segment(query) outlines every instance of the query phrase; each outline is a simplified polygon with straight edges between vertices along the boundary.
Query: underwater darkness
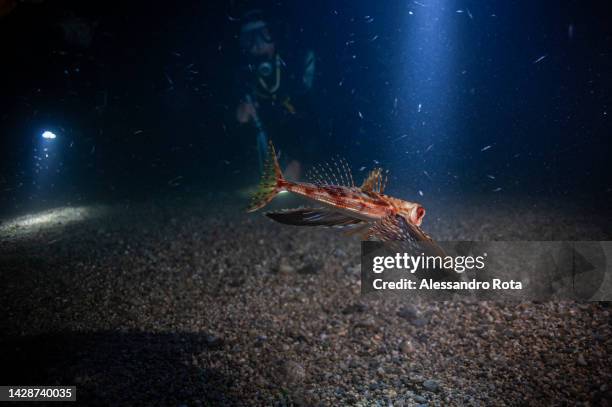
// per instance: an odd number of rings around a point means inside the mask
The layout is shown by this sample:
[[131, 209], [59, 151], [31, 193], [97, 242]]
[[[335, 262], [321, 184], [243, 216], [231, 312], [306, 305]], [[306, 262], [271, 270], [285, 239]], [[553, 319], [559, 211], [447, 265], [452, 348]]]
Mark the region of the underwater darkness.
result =
[[[338, 155], [348, 160], [358, 181], [376, 162], [390, 171], [389, 191], [427, 203], [464, 196], [476, 196], [493, 203], [527, 196], [533, 199], [589, 200], [606, 208], [612, 194], [610, 155], [612, 120], [612, 16], [607, 2], [557, 1], [442, 1], [243, 2], [213, 1], [153, 2], [59, 1], [20, 4], [0, 21], [1, 57], [0, 72], [0, 214], [16, 213], [68, 203], [140, 201], [171, 194], [185, 195], [244, 189], [258, 180], [254, 128], [236, 123], [236, 72], [242, 63], [237, 40], [241, 14], [252, 8], [261, 8], [272, 25], [281, 54], [309, 47], [316, 52], [317, 75], [309, 104], [310, 124], [288, 134], [270, 134], [281, 153], [307, 166]], [[54, 132], [56, 139], [42, 139], [45, 130]]]

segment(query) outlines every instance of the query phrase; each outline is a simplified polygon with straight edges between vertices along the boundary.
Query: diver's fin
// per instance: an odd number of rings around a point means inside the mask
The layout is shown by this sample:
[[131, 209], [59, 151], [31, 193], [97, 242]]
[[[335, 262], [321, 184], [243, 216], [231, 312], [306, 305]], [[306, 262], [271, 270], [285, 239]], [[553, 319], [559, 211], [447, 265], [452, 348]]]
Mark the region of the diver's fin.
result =
[[369, 173], [367, 178], [363, 182], [361, 186], [361, 190], [365, 192], [372, 192], [383, 193], [387, 182], [387, 177], [383, 177], [381, 168], [375, 168]]
[[376, 222], [370, 229], [368, 233], [367, 238], [371, 240], [375, 240], [397, 242], [401, 242], [407, 245], [421, 250], [425, 249], [432, 254], [443, 256], [446, 255], [443, 249], [439, 247], [437, 243], [417, 226], [410, 223], [403, 217], [399, 215], [390, 215]]
[[323, 208], [299, 208], [266, 213], [266, 216], [280, 223], [301, 226], [317, 226], [342, 227], [359, 224], [363, 222], [362, 220], [348, 216], [342, 213]]
[[257, 189], [252, 196], [252, 200], [247, 212], [252, 212], [261, 208], [271, 201], [283, 189], [282, 185], [284, 181], [272, 141], [270, 140], [268, 144], [268, 157], [264, 165], [264, 170], [262, 174], [261, 180]]

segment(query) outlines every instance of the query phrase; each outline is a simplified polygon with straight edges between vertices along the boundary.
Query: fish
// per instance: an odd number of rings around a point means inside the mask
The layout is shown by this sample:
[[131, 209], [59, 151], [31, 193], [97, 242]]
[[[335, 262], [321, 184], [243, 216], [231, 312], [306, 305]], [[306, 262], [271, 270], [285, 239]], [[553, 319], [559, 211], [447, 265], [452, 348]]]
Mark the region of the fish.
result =
[[281, 224], [304, 226], [321, 226], [345, 229], [348, 235], [359, 235], [365, 240], [422, 242], [419, 246], [431, 249], [434, 253], [443, 255], [444, 251], [420, 227], [426, 212], [425, 208], [420, 204], [389, 196], [384, 193], [388, 178], [384, 176], [381, 168], [372, 169], [360, 186], [356, 186], [348, 165], [336, 166], [337, 170], [345, 173], [328, 178], [336, 180], [334, 184], [320, 177], [314, 182], [300, 182], [287, 180], [283, 175], [279, 166], [273, 143], [269, 141], [267, 159], [259, 186], [252, 196], [252, 201], [246, 212], [254, 212], [264, 207], [280, 193], [286, 191], [305, 198], [317, 205], [313, 207], [302, 207], [264, 213], [267, 217]]

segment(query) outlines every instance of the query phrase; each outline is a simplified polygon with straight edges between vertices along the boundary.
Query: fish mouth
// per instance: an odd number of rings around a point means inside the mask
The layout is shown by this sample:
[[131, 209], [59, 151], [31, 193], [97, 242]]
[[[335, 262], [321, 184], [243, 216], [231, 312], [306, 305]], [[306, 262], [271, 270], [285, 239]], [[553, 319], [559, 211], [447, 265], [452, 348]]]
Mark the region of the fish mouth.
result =
[[424, 217], [426, 212], [425, 208], [419, 205], [417, 205], [411, 210], [410, 215], [410, 219], [411, 223], [417, 226], [420, 226]]

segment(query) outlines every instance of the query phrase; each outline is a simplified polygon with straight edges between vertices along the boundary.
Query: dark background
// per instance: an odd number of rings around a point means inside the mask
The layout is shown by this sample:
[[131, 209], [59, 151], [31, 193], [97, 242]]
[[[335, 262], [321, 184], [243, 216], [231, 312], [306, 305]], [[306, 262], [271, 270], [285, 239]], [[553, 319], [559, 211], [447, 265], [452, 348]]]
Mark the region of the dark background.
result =
[[[34, 208], [86, 201], [143, 200], [169, 193], [189, 194], [232, 190], [248, 186], [257, 176], [252, 129], [234, 124], [235, 73], [240, 63], [237, 37], [242, 13], [254, 7], [265, 10], [282, 50], [311, 47], [317, 52], [318, 74], [312, 100], [319, 133], [305, 135], [314, 140], [321, 162], [336, 154], [346, 157], [356, 170], [377, 161], [392, 171], [391, 186], [414, 193], [425, 190], [425, 200], [460, 193], [503, 199], [525, 195], [545, 199], [591, 199], [598, 204], [609, 202], [612, 188], [609, 166], [612, 65], [612, 18], [607, 2], [552, 1], [490, 2], [469, 1], [429, 2], [426, 7], [442, 7], [446, 23], [438, 32], [454, 62], [444, 73], [445, 86], [433, 86], [418, 94], [426, 82], [440, 79], [419, 71], [430, 44], [415, 48], [421, 24], [406, 12], [422, 13], [422, 2], [253, 2], [201, 1], [163, 2], [51, 1], [21, 3], [0, 21], [1, 54], [0, 75], [0, 212], [21, 212]], [[301, 137], [273, 136], [278, 147], [299, 156]], [[40, 135], [45, 128], [59, 136], [45, 153]], [[419, 128], [415, 107], [422, 97], [429, 101], [422, 113], [426, 124]], [[473, 17], [455, 11], [469, 9]]]

